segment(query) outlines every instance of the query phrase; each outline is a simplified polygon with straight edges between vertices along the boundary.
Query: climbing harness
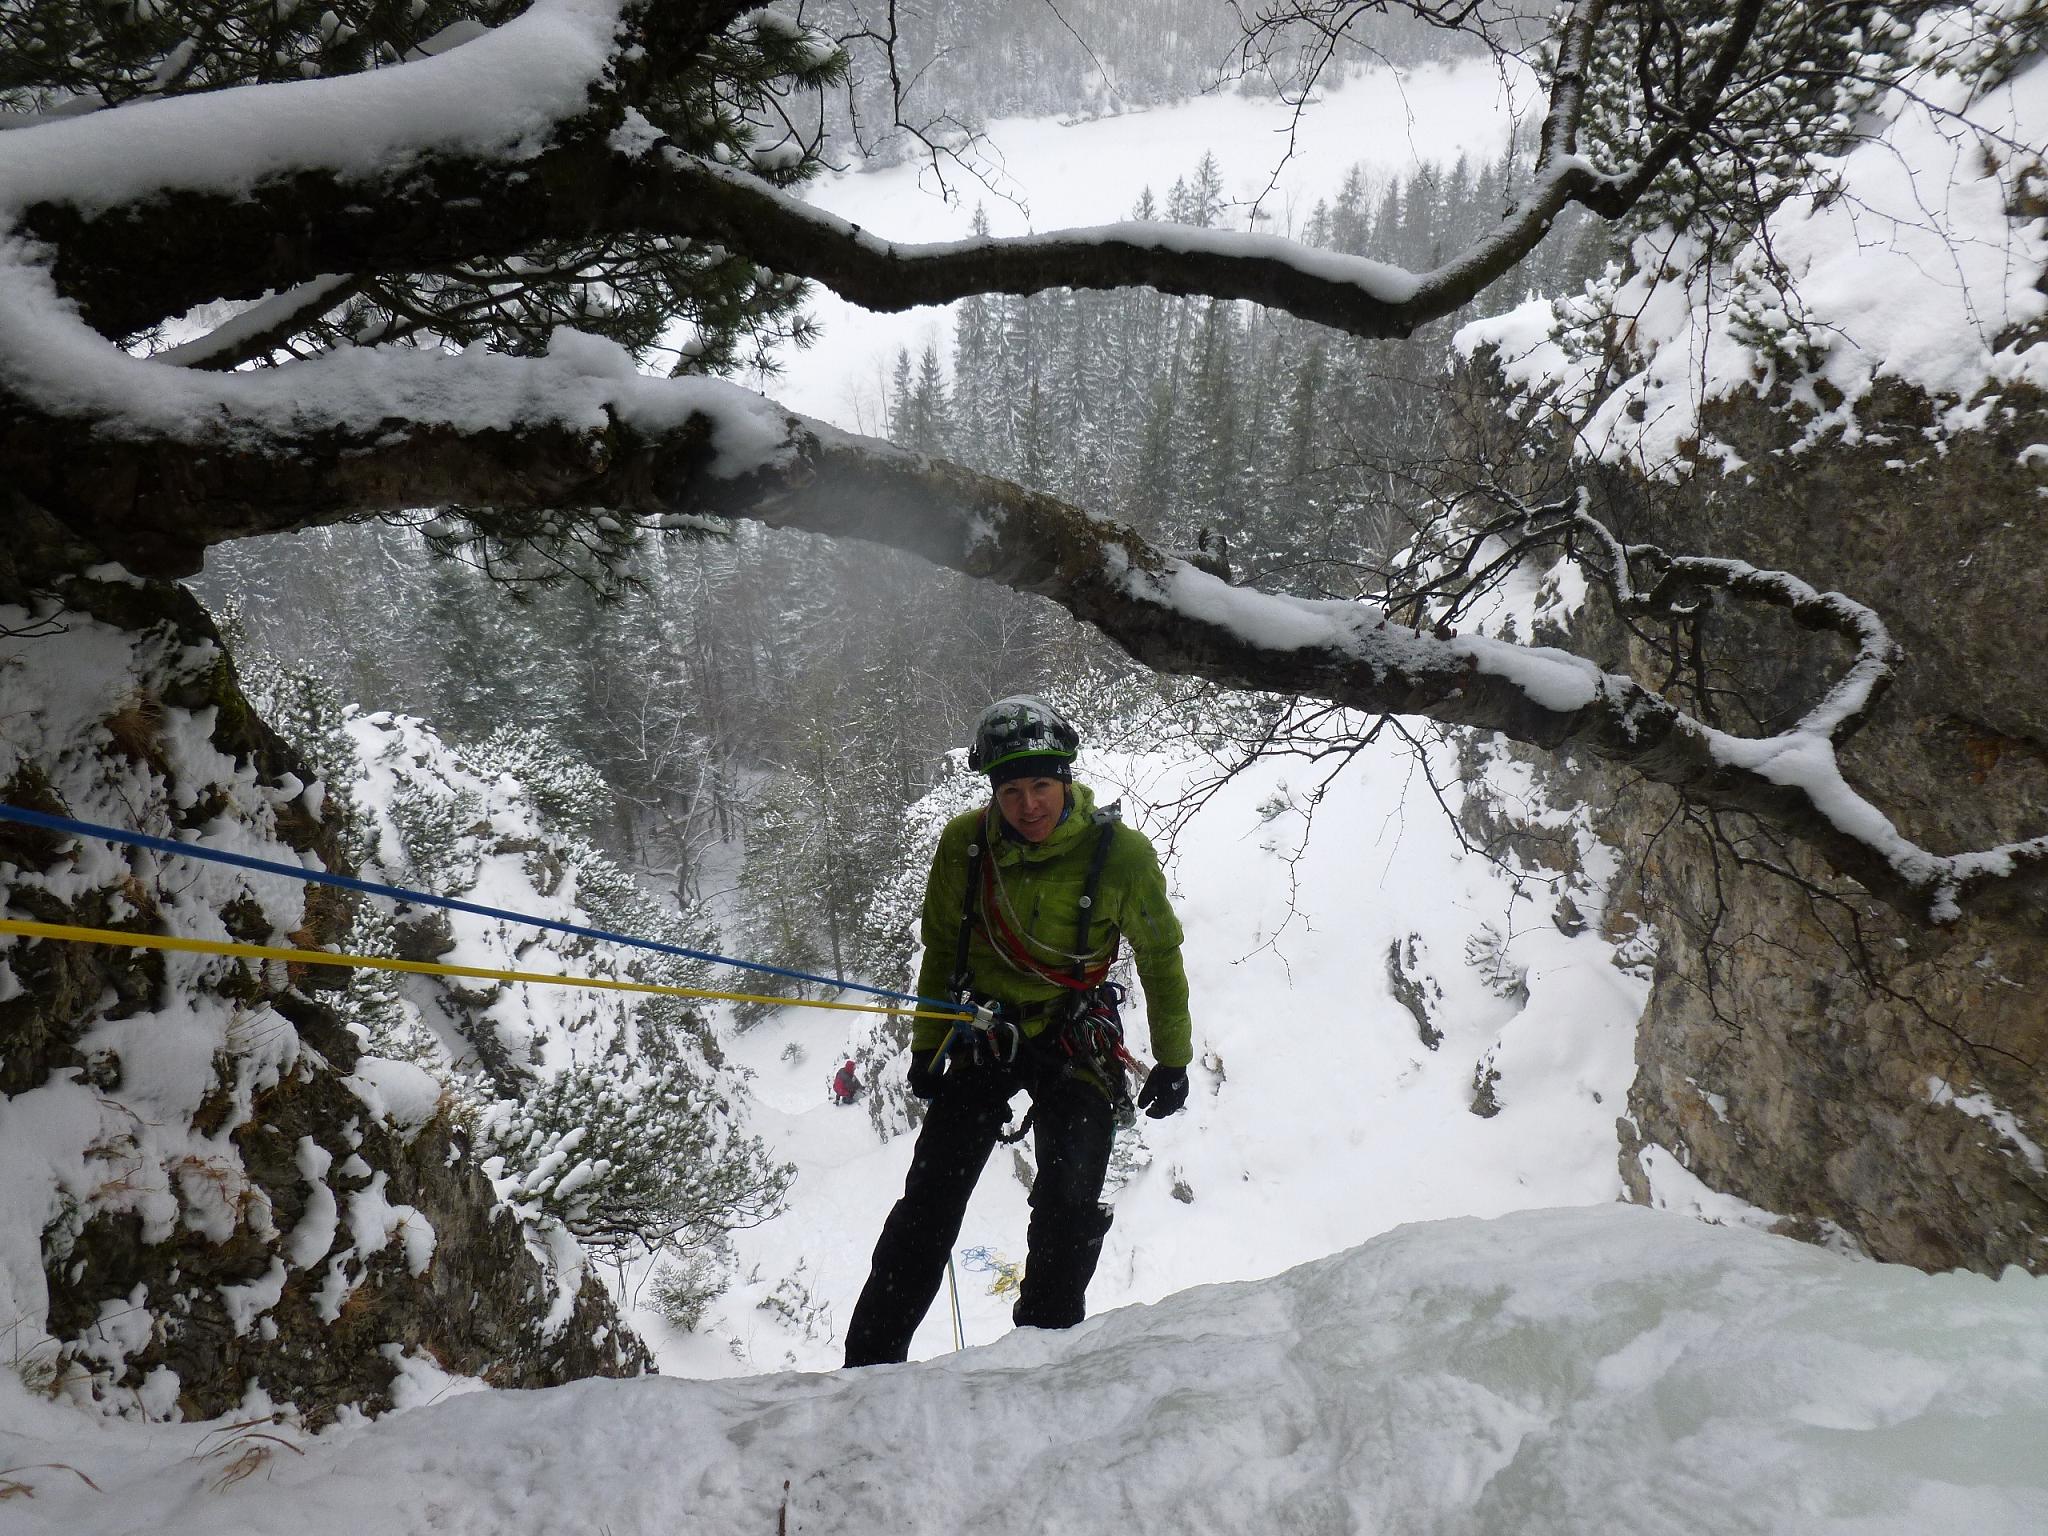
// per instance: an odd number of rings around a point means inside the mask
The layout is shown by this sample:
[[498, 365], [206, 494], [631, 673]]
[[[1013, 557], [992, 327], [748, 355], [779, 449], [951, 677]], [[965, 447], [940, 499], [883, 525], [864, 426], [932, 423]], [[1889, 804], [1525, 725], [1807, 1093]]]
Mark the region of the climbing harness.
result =
[[[1076, 992], [1098, 984], [1107, 975], [1115, 960], [1115, 944], [1106, 955], [1095, 957], [1090, 944], [1092, 913], [1102, 875], [1120, 818], [1120, 808], [1114, 804], [1094, 812], [1099, 831], [1079, 900], [1079, 928], [1076, 951], [1068, 952], [1046, 942], [1024, 936], [1002, 880], [998, 860], [988, 856], [987, 847], [995, 835], [990, 824], [996, 813], [992, 803], [983, 813], [979, 836], [968, 845], [968, 867], [952, 982], [955, 1001], [962, 1001], [972, 982], [967, 959], [977, 917], [999, 958], [1019, 972]], [[1031, 952], [1032, 947], [1073, 963], [1069, 975], [1041, 961]]]
[[431, 906], [516, 924], [886, 998], [909, 1007], [808, 1000], [582, 977], [567, 977], [253, 945], [0, 919], [0, 933], [122, 946], [241, 956], [297, 964], [356, 967], [542, 984], [571, 985], [692, 998], [957, 1020], [964, 1011], [953, 1002], [756, 962], [325, 871], [117, 828], [0, 803], [0, 819], [49, 831], [113, 842], [426, 906]]
[[[985, 810], [974, 840], [969, 843], [967, 874], [952, 977], [952, 1000], [976, 1009], [976, 1020], [958, 1021], [931, 1059], [934, 1067], [956, 1047], [965, 1047], [972, 1060], [1014, 1064], [1023, 1022], [1043, 1012], [1052, 1022], [1045, 1036], [1062, 1057], [1062, 1075], [1091, 1074], [1109, 1096], [1120, 1117], [1127, 1118], [1132, 1103], [1128, 1076], [1143, 1069], [1125, 1046], [1120, 1013], [1126, 991], [1108, 978], [1119, 946], [1113, 942], [1106, 956], [1096, 957], [1092, 945], [1093, 914], [1101, 879], [1121, 817], [1114, 803], [1095, 812], [1099, 830], [1079, 900], [1075, 948], [1070, 952], [1024, 937], [1002, 885], [997, 860], [989, 856], [994, 806]], [[1067, 994], [1042, 1005], [991, 1004], [972, 995], [968, 953], [978, 919], [999, 957], [1014, 969], [1065, 988]], [[1032, 1126], [1033, 1112], [1029, 1109], [1016, 1128], [997, 1137], [1005, 1145], [1022, 1140]], [[1031, 953], [1031, 944], [1071, 962], [1065, 972], [1047, 965]], [[986, 1045], [1004, 1025], [1008, 1030], [1006, 1054], [990, 1054]]]

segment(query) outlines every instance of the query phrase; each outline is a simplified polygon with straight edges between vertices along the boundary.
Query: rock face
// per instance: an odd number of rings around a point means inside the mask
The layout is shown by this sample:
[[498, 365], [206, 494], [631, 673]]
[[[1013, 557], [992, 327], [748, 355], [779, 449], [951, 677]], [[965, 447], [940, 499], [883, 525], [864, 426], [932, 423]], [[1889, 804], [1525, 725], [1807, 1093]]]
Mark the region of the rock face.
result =
[[[18, 1325], [15, 1368], [35, 1386], [154, 1416], [209, 1417], [268, 1399], [320, 1424], [346, 1404], [376, 1412], [432, 1367], [520, 1387], [649, 1370], [645, 1347], [622, 1326], [603, 1287], [567, 1254], [553, 1254], [507, 1211], [470, 1155], [467, 1128], [419, 1069], [363, 1057], [361, 1041], [320, 997], [342, 972], [16, 938], [0, 941], [0, 1137], [0, 1301]], [[30, 590], [0, 563], [0, 800], [172, 836], [190, 832], [275, 860], [306, 854], [335, 863], [335, 836], [303, 764], [249, 709], [207, 615], [183, 589], [104, 570]], [[0, 825], [0, 909], [14, 917], [310, 947], [333, 943], [347, 926], [341, 902], [288, 881]]]
[[[2048, 1008], [2048, 912], [2016, 902], [1937, 929], [1906, 921], [1743, 819], [1693, 813], [1671, 795], [1576, 761], [1559, 792], [1612, 808], [1601, 829], [1622, 851], [1634, 885], [1613, 895], [1652, 922], [1663, 939], [1623, 1130], [1623, 1175], [1635, 1199], [1650, 1201], [1658, 1146], [1707, 1184], [1784, 1216], [1791, 1231], [1850, 1241], [1873, 1256], [1929, 1268], [2048, 1270]], [[2048, 464], [2028, 447], [2048, 440], [2048, 409], [2015, 391], [1989, 404], [1982, 430], [1942, 435], [1924, 398], [1897, 390], [1858, 404], [1866, 440], [1789, 451], [1794, 432], [1783, 415], [1758, 402], [1717, 409], [1710, 425], [1750, 466], [1655, 489], [1610, 475], [1602, 489], [1629, 539], [1786, 570], [1874, 606], [1907, 653], [1896, 688], [1844, 755], [1844, 772], [1916, 841], [1944, 853], [2048, 832]], [[1718, 724], [1743, 732], [1779, 729], [1809, 705], [1841, 667], [1843, 650], [1774, 616], [1717, 606], [1705, 629]], [[1640, 677], [1663, 675], [1595, 593], [1569, 643]]]

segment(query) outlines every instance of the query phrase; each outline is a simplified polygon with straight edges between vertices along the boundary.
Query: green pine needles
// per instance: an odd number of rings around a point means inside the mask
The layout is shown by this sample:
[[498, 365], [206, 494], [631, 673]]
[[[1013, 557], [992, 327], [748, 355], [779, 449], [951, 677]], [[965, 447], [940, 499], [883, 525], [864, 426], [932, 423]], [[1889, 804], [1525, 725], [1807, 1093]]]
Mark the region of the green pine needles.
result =
[[616, 1056], [572, 1066], [539, 1083], [523, 1098], [493, 1106], [484, 1119], [484, 1143], [517, 1182], [512, 1199], [531, 1213], [553, 1217], [591, 1249], [629, 1255], [664, 1254], [683, 1260], [716, 1255], [727, 1233], [763, 1222], [779, 1210], [795, 1169], [772, 1161], [760, 1139], [737, 1130], [730, 1103], [718, 1087], [677, 1060], [636, 1069]]

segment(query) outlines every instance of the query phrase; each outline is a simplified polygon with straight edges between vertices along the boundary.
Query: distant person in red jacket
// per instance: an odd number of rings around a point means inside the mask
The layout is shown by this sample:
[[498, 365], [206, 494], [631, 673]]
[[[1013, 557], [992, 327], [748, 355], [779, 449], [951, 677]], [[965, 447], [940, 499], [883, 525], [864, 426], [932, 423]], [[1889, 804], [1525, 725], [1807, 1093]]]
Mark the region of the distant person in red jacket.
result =
[[854, 1103], [860, 1091], [854, 1060], [848, 1059], [831, 1080], [831, 1091], [836, 1104], [845, 1105]]

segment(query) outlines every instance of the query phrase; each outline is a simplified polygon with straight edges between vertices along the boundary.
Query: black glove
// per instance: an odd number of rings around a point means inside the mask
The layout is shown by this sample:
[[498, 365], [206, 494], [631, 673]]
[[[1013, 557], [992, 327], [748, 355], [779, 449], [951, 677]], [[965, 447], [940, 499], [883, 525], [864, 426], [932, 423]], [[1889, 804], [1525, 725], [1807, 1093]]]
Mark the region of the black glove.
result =
[[1151, 1118], [1164, 1118], [1180, 1110], [1185, 1104], [1190, 1089], [1186, 1068], [1157, 1064], [1150, 1071], [1137, 1097], [1137, 1104]]
[[918, 1098], [929, 1101], [935, 1098], [942, 1086], [948, 1064], [944, 1050], [925, 1051], [913, 1048], [907, 1078], [908, 1090]]

